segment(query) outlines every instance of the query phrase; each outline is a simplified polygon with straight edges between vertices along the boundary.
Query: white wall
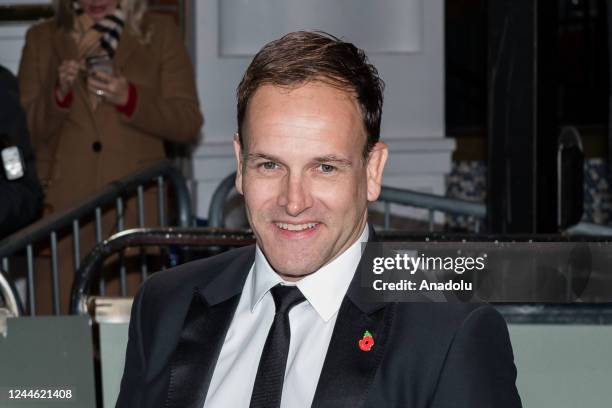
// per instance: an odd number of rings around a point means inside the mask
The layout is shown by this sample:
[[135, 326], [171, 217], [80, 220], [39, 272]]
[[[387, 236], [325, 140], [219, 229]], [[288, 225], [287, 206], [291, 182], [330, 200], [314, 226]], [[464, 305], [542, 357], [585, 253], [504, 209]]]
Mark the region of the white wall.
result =
[[[31, 22], [7, 22], [9, 23], [0, 22], [0, 64], [16, 74], [18, 69], [19, 63], [27, 29], [31, 24]], [[0, 7], [11, 5], [43, 5], [50, 4], [52, 0], [0, 0]]]
[[[267, 38], [291, 27], [290, 22], [303, 21], [316, 26], [296, 25], [294, 29], [325, 29], [335, 35], [343, 36], [350, 41], [352, 35], [367, 40], [368, 54], [386, 83], [385, 102], [383, 112], [382, 137], [389, 145], [391, 154], [384, 180], [385, 184], [440, 194], [444, 194], [444, 176], [450, 169], [450, 156], [455, 142], [445, 137], [444, 112], [444, 19], [443, 0], [380, 0], [376, 3], [382, 16], [374, 16], [374, 23], [368, 26], [361, 25], [355, 31], [342, 20], [335, 27], [329, 17], [335, 10], [321, 10], [321, 0], [290, 1], [294, 8], [290, 10], [282, 0], [232, 0], [220, 8], [221, 0], [204, 0], [196, 2], [196, 60], [198, 89], [205, 116], [204, 138], [195, 152], [193, 161], [196, 192], [196, 207], [198, 216], [205, 218], [213, 189], [224, 176], [235, 169], [231, 141], [236, 128], [235, 109], [235, 90], [254, 52], [253, 37], [257, 37], [263, 47]], [[377, 8], [363, 7], [362, 0], [325, 0], [342, 7], [352, 7], [342, 15], [355, 21], [368, 21], [364, 13], [376, 13]], [[396, 22], [396, 28], [381, 25], [394, 11], [406, 18], [401, 19], [408, 28]], [[240, 10], [239, 4], [249, 7], [268, 6], [263, 10], [254, 9]], [[317, 25], [317, 15], [326, 15]], [[245, 15], [253, 16], [250, 21]], [[240, 36], [246, 39], [241, 43]]]
[[31, 23], [23, 23], [1, 24], [0, 22], [0, 64], [12, 71], [16, 76], [18, 68], [22, 50], [25, 39], [25, 34]]

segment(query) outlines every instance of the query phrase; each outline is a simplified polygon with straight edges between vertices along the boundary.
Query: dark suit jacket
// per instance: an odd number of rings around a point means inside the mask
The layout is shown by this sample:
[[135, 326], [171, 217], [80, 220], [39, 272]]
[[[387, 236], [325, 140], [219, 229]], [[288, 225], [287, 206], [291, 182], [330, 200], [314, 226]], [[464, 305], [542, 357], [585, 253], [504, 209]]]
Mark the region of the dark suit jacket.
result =
[[[314, 398], [313, 407], [423, 407], [501, 408], [520, 407], [521, 403], [515, 385], [516, 371], [505, 321], [491, 306], [480, 304], [420, 303], [365, 303], [357, 296], [359, 280], [354, 278], [341, 306]], [[240, 296], [243, 285], [254, 258], [254, 246], [227, 252], [218, 256], [185, 264], [170, 271], [156, 274], [146, 281], [133, 302], [126, 362], [117, 407], [133, 407], [202, 408], [213, 371]], [[356, 345], [366, 329], [373, 333], [376, 343], [370, 352], [363, 352]]]

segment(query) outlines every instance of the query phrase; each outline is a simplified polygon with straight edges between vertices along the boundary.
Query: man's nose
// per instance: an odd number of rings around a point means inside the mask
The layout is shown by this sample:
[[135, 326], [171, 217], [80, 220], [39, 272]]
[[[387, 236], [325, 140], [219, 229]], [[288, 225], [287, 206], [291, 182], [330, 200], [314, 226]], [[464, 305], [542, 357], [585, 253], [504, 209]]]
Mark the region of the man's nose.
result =
[[278, 200], [278, 205], [285, 208], [287, 214], [291, 216], [297, 216], [312, 206], [312, 199], [310, 194], [308, 181], [298, 174], [287, 174], [284, 179], [281, 193]]

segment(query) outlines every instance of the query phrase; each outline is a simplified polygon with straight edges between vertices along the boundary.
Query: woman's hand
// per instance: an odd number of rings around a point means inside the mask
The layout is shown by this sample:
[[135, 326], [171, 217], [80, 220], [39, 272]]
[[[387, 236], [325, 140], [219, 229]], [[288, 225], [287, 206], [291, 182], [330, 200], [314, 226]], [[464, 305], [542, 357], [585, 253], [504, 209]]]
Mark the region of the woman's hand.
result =
[[75, 60], [64, 60], [60, 65], [58, 69], [58, 83], [56, 89], [56, 95], [59, 100], [63, 100], [72, 90], [74, 86], [77, 77], [82, 64]]
[[88, 76], [87, 85], [89, 91], [99, 96], [105, 100], [117, 106], [123, 106], [127, 103], [129, 95], [129, 84], [126, 78], [120, 75], [116, 76], [105, 72], [96, 72], [95, 74]]

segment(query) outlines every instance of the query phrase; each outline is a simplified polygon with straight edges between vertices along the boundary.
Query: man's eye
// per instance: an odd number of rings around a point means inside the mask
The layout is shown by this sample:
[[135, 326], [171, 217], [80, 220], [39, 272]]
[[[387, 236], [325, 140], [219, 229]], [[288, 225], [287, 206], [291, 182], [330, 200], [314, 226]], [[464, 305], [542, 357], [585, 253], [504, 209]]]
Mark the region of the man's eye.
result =
[[333, 166], [328, 164], [321, 164], [319, 167], [322, 173], [331, 173], [337, 169]]
[[278, 168], [278, 165], [274, 162], [265, 162], [259, 165], [266, 170], [273, 170]]

